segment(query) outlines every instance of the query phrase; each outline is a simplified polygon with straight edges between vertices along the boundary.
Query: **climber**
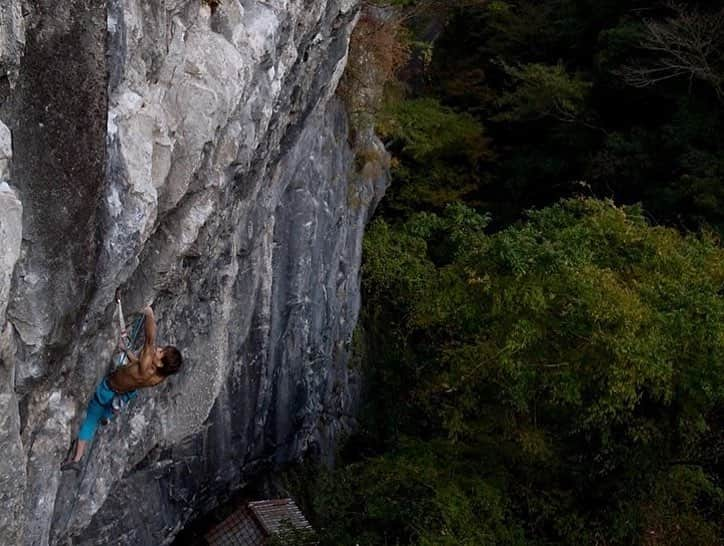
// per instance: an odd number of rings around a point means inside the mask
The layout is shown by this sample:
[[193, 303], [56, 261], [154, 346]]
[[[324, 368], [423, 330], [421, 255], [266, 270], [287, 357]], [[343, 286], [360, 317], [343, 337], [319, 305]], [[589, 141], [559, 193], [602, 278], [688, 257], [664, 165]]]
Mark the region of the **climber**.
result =
[[122, 347], [129, 359], [129, 364], [117, 369], [100, 382], [88, 406], [85, 418], [80, 428], [73, 455], [61, 464], [61, 470], [80, 470], [80, 463], [88, 444], [92, 439], [99, 422], [111, 419], [116, 412], [136, 396], [136, 389], [157, 386], [169, 376], [178, 372], [182, 363], [182, 357], [178, 349], [172, 346], [155, 347], [156, 327], [153, 310], [149, 305], [142, 310], [145, 317], [145, 341], [139, 356], [134, 355], [126, 347]]

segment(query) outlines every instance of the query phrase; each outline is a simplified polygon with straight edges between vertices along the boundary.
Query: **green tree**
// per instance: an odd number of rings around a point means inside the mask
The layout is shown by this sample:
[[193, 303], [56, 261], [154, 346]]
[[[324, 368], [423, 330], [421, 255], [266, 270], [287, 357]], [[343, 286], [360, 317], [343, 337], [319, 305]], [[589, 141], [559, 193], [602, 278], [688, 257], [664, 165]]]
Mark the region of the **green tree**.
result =
[[482, 125], [470, 115], [458, 113], [431, 98], [391, 101], [378, 120], [378, 131], [389, 147], [397, 156], [394, 162], [395, 182], [385, 206], [408, 212], [419, 210], [440, 210], [450, 203], [464, 198], [476, 190], [479, 180], [478, 165], [493, 159]]
[[505, 71], [515, 80], [513, 90], [503, 95], [498, 102], [503, 111], [492, 119], [499, 121], [529, 121], [548, 117], [563, 122], [571, 122], [582, 121], [587, 96], [593, 84], [582, 79], [581, 75], [569, 75], [561, 64], [550, 66], [539, 64], [529, 64], [518, 67], [505, 66]]
[[[328, 531], [328, 543], [407, 544], [640, 543], [653, 531], [664, 544], [686, 537], [690, 544], [714, 544], [722, 531], [717, 515], [724, 507], [716, 461], [721, 455], [721, 415], [724, 408], [724, 253], [711, 236], [683, 236], [673, 230], [648, 225], [640, 210], [594, 200], [570, 200], [530, 214], [526, 222], [489, 236], [484, 231], [488, 220], [462, 204], [448, 207], [443, 214], [419, 213], [396, 227], [377, 219], [365, 242], [365, 286], [368, 328], [376, 329], [375, 366], [367, 371], [374, 398], [362, 434], [380, 449], [328, 476], [318, 488], [319, 525]], [[393, 414], [396, 427], [377, 426]], [[341, 522], [334, 514], [340, 508], [346, 515]]]

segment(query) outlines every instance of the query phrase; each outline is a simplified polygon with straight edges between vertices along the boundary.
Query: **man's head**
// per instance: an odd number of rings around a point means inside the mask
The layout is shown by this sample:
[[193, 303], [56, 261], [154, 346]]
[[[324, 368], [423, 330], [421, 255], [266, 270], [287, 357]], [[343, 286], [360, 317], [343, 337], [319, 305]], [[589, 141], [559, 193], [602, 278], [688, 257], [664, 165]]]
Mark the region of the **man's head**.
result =
[[182, 364], [182, 357], [180, 352], [176, 347], [168, 345], [160, 349], [160, 361], [157, 370], [161, 375], [168, 376], [178, 372]]

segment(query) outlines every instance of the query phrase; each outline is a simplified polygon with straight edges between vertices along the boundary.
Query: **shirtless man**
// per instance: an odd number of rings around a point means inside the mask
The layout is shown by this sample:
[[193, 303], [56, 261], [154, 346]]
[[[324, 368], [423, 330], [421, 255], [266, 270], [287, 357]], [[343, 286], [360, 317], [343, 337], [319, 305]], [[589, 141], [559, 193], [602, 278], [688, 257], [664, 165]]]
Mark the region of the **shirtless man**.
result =
[[148, 305], [143, 311], [145, 318], [145, 343], [138, 358], [124, 348], [130, 363], [116, 370], [100, 382], [88, 406], [86, 416], [80, 428], [74, 454], [61, 465], [61, 470], [79, 470], [81, 460], [89, 443], [92, 439], [99, 422], [113, 417], [114, 409], [114, 399], [122, 404], [127, 403], [136, 396], [136, 389], [156, 386], [169, 376], [178, 372], [182, 363], [182, 358], [178, 349], [172, 346], [155, 347], [156, 327], [153, 310]]

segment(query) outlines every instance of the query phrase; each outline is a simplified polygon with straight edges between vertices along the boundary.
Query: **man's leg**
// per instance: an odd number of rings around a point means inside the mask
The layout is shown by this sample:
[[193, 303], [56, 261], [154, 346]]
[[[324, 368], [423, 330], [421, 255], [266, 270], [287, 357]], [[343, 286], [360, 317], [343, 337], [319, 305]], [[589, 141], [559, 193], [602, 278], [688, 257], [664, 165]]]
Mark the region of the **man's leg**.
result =
[[112, 421], [115, 416], [115, 413], [113, 407], [113, 401], [111, 401], [111, 404], [107, 406], [104, 406], [104, 411], [102, 416], [99, 422], [102, 426], [106, 426]]
[[64, 462], [61, 466], [61, 470], [77, 469], [77, 463], [82, 459], [88, 444], [93, 437], [99, 421], [105, 413], [106, 408], [100, 404], [95, 393], [94, 394], [87, 409], [85, 418], [80, 428], [75, 448], [75, 452], [72, 457]]
[[98, 400], [97, 396], [94, 396], [89, 404], [85, 418], [81, 426], [78, 434], [79, 444], [83, 442], [86, 444], [92, 440], [98, 425], [99, 420], [104, 416], [106, 409]]
[[70, 462], [79, 462], [82, 458], [85, 452], [86, 448], [88, 444], [88, 441], [78, 439], [76, 442], [76, 446], [75, 453]]

